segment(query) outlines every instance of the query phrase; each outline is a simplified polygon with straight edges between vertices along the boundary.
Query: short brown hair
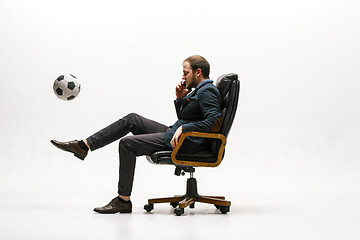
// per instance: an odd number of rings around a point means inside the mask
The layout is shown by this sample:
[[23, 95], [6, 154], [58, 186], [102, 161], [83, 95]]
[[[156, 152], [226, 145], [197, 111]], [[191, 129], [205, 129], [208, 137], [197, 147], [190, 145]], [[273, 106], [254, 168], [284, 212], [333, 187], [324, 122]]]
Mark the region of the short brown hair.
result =
[[199, 67], [201, 70], [202, 74], [204, 78], [208, 78], [209, 77], [210, 69], [210, 65], [208, 61], [203, 57], [199, 55], [193, 55], [184, 60], [183, 62], [189, 62], [190, 66], [192, 69], [192, 71], [196, 71]]

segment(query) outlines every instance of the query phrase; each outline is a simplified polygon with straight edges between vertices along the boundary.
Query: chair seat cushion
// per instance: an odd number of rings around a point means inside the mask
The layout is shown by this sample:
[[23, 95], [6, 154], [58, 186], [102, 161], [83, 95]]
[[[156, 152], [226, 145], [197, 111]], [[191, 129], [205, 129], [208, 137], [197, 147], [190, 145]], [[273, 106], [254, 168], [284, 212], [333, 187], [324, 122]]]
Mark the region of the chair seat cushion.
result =
[[[178, 153], [176, 157], [179, 160], [189, 161], [202, 162], [207, 162], [212, 163], [216, 161], [217, 160], [217, 156], [213, 153], [208, 151], [200, 151], [200, 152], [189, 154], [182, 153]], [[172, 151], [159, 151], [154, 153], [149, 156], [146, 156], [147, 160], [151, 163], [156, 164], [168, 164], [172, 165], [174, 164], [171, 159], [171, 157]]]

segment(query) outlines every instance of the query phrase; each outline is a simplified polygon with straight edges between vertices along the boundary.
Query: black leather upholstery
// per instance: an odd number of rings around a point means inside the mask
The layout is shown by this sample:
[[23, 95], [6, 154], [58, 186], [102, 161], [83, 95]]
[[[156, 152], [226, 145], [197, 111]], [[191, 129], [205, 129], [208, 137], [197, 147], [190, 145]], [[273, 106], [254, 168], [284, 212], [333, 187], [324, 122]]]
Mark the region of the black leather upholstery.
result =
[[[190, 154], [178, 153], [177, 156], [178, 159], [189, 161], [206, 162], [212, 163], [216, 161], [217, 159], [217, 155], [209, 151], [201, 151], [196, 153]], [[149, 156], [147, 156], [148, 161], [155, 164], [173, 164], [172, 160], [171, 159], [171, 155], [172, 151], [161, 151], [153, 153]]]
[[222, 101], [222, 122], [221, 126], [220, 133], [227, 137], [233, 122], [235, 115], [237, 107], [239, 94], [240, 84], [239, 85], [238, 74], [226, 74], [219, 77], [215, 83], [215, 87], [216, 86], [220, 92]]
[[147, 160], [151, 163], [156, 164], [173, 164], [172, 160], [171, 159], [171, 155], [172, 151], [157, 151], [159, 152], [155, 152], [149, 156], [146, 156]]
[[[240, 85], [238, 78], [238, 75], [234, 73], [230, 73], [221, 76], [216, 80], [215, 85], [219, 90], [221, 95], [222, 115], [222, 121], [220, 130], [219, 134], [220, 133], [227, 137], [232, 125], [235, 115], [237, 107], [239, 95]], [[208, 139], [208, 147], [209, 145], [208, 151], [199, 152], [192, 154], [184, 154], [178, 153], [176, 157], [179, 160], [197, 161], [202, 162], [207, 162], [211, 163], [216, 161], [217, 157], [217, 152], [220, 146], [220, 141], [212, 139]], [[155, 164], [174, 164], [171, 159], [171, 155], [172, 151], [160, 151], [154, 153], [149, 156], [146, 156], [148, 161]]]

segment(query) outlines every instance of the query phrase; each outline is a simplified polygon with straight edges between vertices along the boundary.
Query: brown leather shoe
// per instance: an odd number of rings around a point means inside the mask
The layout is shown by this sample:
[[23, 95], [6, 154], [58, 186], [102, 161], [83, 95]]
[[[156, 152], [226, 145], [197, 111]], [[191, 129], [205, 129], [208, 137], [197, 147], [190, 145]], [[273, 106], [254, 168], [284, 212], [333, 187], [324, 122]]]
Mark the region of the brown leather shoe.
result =
[[116, 197], [112, 200], [106, 205], [102, 207], [95, 208], [94, 211], [98, 213], [105, 214], [122, 213], [131, 213], [132, 211], [132, 204], [130, 200], [129, 201], [121, 200], [117, 197]]
[[74, 153], [75, 156], [82, 160], [84, 160], [87, 155], [88, 151], [89, 150], [83, 150], [79, 145], [77, 140], [72, 141], [68, 142], [60, 142], [55, 140], [51, 140], [51, 143], [55, 146], [65, 151], [67, 151], [73, 153]]

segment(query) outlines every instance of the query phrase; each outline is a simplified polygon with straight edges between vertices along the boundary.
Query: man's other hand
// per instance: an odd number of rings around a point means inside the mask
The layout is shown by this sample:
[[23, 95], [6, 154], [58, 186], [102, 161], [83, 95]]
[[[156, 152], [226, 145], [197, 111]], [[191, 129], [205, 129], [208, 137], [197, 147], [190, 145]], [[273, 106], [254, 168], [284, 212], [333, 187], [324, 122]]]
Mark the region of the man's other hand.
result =
[[173, 136], [170, 142], [171, 145], [173, 149], [175, 148], [178, 143], [178, 141], [180, 137], [183, 132], [182, 126], [180, 126], [176, 131]]
[[185, 97], [185, 95], [190, 91], [186, 88], [187, 87], [183, 85], [184, 81], [181, 81], [176, 87], [176, 97], [181, 99]]

